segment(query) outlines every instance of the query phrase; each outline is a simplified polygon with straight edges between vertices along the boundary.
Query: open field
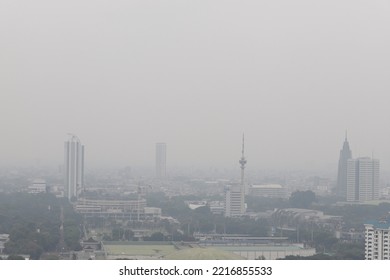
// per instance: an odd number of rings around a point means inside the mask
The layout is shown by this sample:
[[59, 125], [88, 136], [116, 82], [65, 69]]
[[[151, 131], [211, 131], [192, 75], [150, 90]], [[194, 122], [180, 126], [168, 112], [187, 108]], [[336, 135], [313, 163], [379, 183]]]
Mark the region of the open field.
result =
[[176, 250], [174, 246], [169, 244], [161, 244], [157, 243], [155, 244], [151, 243], [145, 244], [124, 243], [118, 244], [113, 243], [105, 243], [104, 246], [105, 251], [108, 255], [123, 256], [123, 257], [128, 256], [133, 256], [138, 258], [144, 256], [150, 258], [158, 258], [166, 255], [175, 251]]
[[238, 255], [232, 253], [214, 248], [190, 248], [188, 249], [178, 250], [172, 253], [165, 256], [164, 259], [173, 260], [234, 260], [245, 259]]
[[288, 255], [293, 255], [310, 256], [315, 254], [315, 248], [303, 248], [300, 246], [291, 244], [283, 246], [262, 245], [254, 246], [228, 246], [224, 245], [203, 247], [196, 244], [173, 244], [169, 242], [104, 242], [103, 246], [105, 253], [106, 259], [144, 259], [193, 260], [212, 260], [256, 259], [260, 258], [273, 259], [283, 258]]

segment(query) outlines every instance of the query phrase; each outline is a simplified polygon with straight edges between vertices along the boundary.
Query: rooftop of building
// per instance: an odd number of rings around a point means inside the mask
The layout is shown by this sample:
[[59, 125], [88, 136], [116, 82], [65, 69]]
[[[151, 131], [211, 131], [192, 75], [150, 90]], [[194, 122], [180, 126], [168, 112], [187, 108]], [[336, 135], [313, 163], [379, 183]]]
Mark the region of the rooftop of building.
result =
[[258, 189], [266, 188], [279, 189], [284, 188], [279, 184], [264, 184], [260, 185], [252, 185], [251, 188]]
[[377, 229], [390, 229], [390, 219], [385, 219], [387, 220], [382, 220], [370, 221], [364, 224], [367, 226], [371, 225], [372, 226]]

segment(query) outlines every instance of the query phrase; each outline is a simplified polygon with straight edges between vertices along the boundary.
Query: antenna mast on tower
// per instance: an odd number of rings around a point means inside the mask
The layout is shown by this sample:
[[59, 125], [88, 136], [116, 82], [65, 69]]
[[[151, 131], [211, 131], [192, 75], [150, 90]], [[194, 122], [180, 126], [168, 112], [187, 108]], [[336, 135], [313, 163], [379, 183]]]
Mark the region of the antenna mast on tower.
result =
[[246, 158], [245, 160], [244, 151], [244, 146], [245, 142], [244, 139], [244, 135], [243, 133], [242, 142], [242, 155], [240, 160], [239, 161], [241, 168], [241, 186], [244, 186], [244, 172], [245, 166], [247, 162]]

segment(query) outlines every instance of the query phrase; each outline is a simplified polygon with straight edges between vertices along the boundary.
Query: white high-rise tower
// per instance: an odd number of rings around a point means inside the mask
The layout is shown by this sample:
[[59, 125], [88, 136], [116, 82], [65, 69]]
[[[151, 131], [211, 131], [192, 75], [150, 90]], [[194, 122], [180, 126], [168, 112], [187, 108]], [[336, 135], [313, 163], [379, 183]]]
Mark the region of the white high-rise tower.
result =
[[156, 177], [161, 179], [162, 178], [166, 177], [166, 143], [157, 143], [156, 146]]
[[70, 134], [69, 140], [65, 142], [64, 149], [64, 185], [66, 197], [70, 200], [77, 200], [78, 195], [82, 189], [84, 184], [84, 147], [77, 136]]
[[347, 201], [357, 201], [361, 202], [373, 200], [377, 200], [380, 196], [379, 191], [379, 170], [380, 164], [378, 159], [373, 159], [366, 157], [361, 157], [363, 158], [351, 159], [348, 160], [347, 173]]

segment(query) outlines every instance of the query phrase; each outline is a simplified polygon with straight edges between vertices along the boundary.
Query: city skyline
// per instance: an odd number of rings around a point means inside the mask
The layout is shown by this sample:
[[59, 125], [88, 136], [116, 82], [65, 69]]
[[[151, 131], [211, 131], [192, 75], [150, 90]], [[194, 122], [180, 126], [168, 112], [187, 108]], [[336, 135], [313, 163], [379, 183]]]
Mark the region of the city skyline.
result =
[[[115, 275], [142, 276], [174, 275], [208, 277], [216, 274], [235, 277], [276, 275], [279, 269], [272, 265], [246, 269], [243, 260], [339, 260], [390, 259], [390, 97], [390, 2], [381, 0], [362, 1], [344, 0], [213, 1], [145, 0], [126, 1], [88, 0], [51, 1], [47, 0], [0, 1], [0, 128], [0, 260], [135, 260], [137, 268], [129, 268], [129, 262], [117, 271]], [[171, 261], [175, 268], [150, 269], [138, 261]], [[184, 269], [185, 264], [197, 259], [209, 261], [202, 266]], [[366, 271], [370, 277], [382, 271]], [[174, 260], [184, 260], [182, 268]], [[223, 265], [209, 266], [215, 260]], [[110, 277], [105, 270], [101, 277]]]
[[61, 164], [62, 153], [58, 143], [62, 143], [64, 133], [71, 130], [88, 144], [88, 166], [154, 166], [154, 144], [159, 141], [170, 143], [169, 165], [234, 168], [240, 134], [245, 131], [247, 138], [246, 154], [253, 168], [329, 169], [337, 172], [338, 151], [343, 131], [348, 130], [355, 157], [374, 155], [381, 159], [382, 170], [390, 170], [390, 131], [387, 127], [390, 114], [388, 108], [390, 45], [390, 6], [379, 1], [365, 3], [330, 1], [313, 2], [308, 0], [269, 2], [250, 0], [240, 4], [218, 0], [212, 3], [193, 2], [187, 5], [173, 0], [168, 3], [122, 2], [115, 5], [84, 0], [83, 5], [73, 0], [60, 4], [26, 0], [19, 6], [6, 1], [0, 4], [1, 57], [0, 91], [2, 95], [0, 124], [2, 131], [0, 150], [1, 165], [32, 165], [38, 161], [45, 166]]
[[[297, 171], [301, 170], [314, 171], [329, 173], [336, 173], [338, 178], [339, 176], [341, 160], [346, 164], [345, 158], [341, 158], [346, 155], [347, 151], [343, 149], [348, 148], [352, 155], [349, 142], [346, 136], [344, 141], [343, 148], [339, 153], [338, 162], [338, 168], [337, 165], [337, 161], [331, 162], [319, 168], [313, 168], [313, 166], [300, 166], [299, 164], [295, 165], [275, 167], [274, 165], [266, 165], [260, 166], [255, 164], [259, 162], [255, 159], [250, 159], [256, 163], [249, 169], [259, 169], [281, 171], [286, 170]], [[89, 168], [119, 168], [129, 166], [145, 168], [154, 168], [157, 175], [157, 146], [160, 144], [167, 144], [165, 143], [154, 143], [155, 147], [153, 156], [147, 162], [140, 160], [141, 164], [134, 161], [105, 164], [105, 162], [89, 162]], [[236, 169], [233, 158], [218, 165], [210, 165], [185, 161], [187, 164], [177, 163], [171, 163], [170, 166], [172, 169], [193, 168], [207, 169], [212, 168], [231, 169], [232, 170]], [[41, 162], [40, 158], [34, 158], [28, 164], [24, 163], [19, 165], [15, 164], [4, 165], [0, 167], [21, 167], [36, 166], [57, 168], [58, 167], [62, 168], [61, 158], [57, 161]], [[368, 157], [368, 153], [364, 154], [358, 154], [358, 158], [364, 157]], [[153, 151], [152, 147], [149, 148], [149, 157]], [[167, 165], [165, 161], [165, 171], [167, 167]], [[384, 169], [384, 172], [389, 171], [389, 170]], [[383, 167], [381, 161], [381, 170]], [[173, 153], [176, 151], [173, 148]], [[374, 155], [373, 151], [371, 155], [372, 156]], [[93, 142], [89, 144], [93, 145]]]

